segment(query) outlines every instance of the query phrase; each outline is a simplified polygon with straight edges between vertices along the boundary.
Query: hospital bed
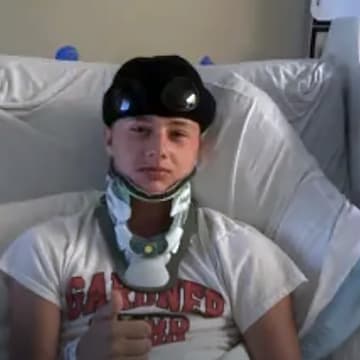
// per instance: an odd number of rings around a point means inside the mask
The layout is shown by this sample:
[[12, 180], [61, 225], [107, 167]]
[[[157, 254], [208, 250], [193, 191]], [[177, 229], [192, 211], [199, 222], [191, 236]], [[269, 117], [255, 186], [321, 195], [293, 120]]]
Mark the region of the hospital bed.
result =
[[[210, 150], [200, 165], [194, 181], [194, 191], [201, 204], [213, 207], [236, 219], [250, 223], [261, 230], [290, 255], [309, 279], [308, 283], [294, 293], [296, 317], [300, 334], [306, 334], [321, 311], [330, 304], [337, 291], [360, 257], [360, 249], [354, 234], [360, 233], [360, 216], [356, 204], [360, 206], [360, 172], [355, 155], [360, 142], [348, 132], [359, 127], [360, 113], [355, 113], [347, 65], [332, 56], [319, 60], [288, 60], [253, 62], [229, 65], [199, 66], [199, 72], [218, 101], [217, 121], [206, 135]], [[103, 180], [108, 166], [103, 147], [101, 113], [101, 98], [119, 65], [76, 62], [65, 62], [36, 58], [0, 56], [0, 251], [4, 250], [9, 243], [26, 228], [55, 215], [71, 213], [94, 200], [97, 196], [91, 189], [103, 190]], [[7, 315], [6, 286], [2, 280], [0, 287], [0, 360], [6, 359]], [[358, 359], [360, 335], [356, 334], [332, 354], [331, 359]], [[238, 347], [226, 355], [226, 359], [247, 359], [242, 347]]]

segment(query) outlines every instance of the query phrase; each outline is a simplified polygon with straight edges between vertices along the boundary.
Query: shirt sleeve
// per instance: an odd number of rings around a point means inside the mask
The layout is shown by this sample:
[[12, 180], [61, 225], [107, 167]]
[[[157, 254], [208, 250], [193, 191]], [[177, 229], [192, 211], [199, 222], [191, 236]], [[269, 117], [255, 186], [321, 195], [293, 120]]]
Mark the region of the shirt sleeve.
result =
[[306, 281], [305, 277], [288, 256], [275, 244], [259, 232], [250, 226], [243, 225], [237, 230], [222, 239], [224, 250], [221, 255], [225, 258], [222, 261], [225, 281], [229, 292], [234, 318], [241, 332], [243, 333], [280, 301], [290, 294], [300, 285]]
[[0, 270], [37, 295], [54, 304], [60, 307], [60, 267], [64, 251], [61, 248], [61, 243], [57, 242], [53, 233], [45, 226], [38, 226], [27, 231], [11, 243], [0, 258]]

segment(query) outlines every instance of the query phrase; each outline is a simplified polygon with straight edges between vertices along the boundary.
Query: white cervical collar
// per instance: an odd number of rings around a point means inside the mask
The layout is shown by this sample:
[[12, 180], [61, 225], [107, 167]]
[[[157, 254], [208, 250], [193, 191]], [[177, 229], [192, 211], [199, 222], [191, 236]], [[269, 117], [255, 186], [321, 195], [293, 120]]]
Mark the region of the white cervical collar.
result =
[[174, 254], [178, 251], [183, 233], [183, 226], [187, 218], [188, 212], [191, 202], [191, 186], [190, 181], [185, 182], [172, 197], [171, 211], [170, 215], [173, 220], [168, 232], [159, 236], [165, 238], [167, 245], [166, 250], [162, 253], [155, 256], [148, 257], [134, 252], [130, 245], [130, 241], [134, 238], [139, 238], [128, 229], [127, 222], [131, 218], [130, 196], [130, 192], [119, 177], [107, 175], [107, 185], [105, 197], [110, 216], [113, 223], [118, 247], [124, 252], [129, 265], [125, 274], [126, 282], [138, 287], [161, 287], [168, 283], [169, 279], [169, 274], [167, 270], [166, 265]]

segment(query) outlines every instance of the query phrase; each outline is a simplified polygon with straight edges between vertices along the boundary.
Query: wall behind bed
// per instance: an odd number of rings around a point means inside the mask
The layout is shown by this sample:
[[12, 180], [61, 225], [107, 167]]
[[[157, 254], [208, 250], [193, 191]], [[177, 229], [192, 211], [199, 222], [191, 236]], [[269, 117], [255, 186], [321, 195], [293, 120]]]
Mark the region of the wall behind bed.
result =
[[194, 62], [207, 53], [218, 63], [235, 62], [242, 60], [270, 58], [288, 58], [305, 56], [307, 40], [307, 16], [308, 0], [114, 0], [0, 0], [0, 54], [53, 57], [56, 49], [61, 45], [70, 44], [75, 45], [79, 50], [83, 61], [95, 61], [120, 62], [133, 55], [159, 53], [181, 53]]

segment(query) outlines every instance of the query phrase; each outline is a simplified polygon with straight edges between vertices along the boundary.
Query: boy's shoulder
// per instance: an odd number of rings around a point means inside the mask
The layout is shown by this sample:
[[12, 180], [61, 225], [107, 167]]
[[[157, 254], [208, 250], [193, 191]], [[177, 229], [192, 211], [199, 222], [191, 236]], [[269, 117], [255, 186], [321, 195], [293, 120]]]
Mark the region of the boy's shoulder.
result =
[[208, 236], [213, 242], [222, 244], [226, 243], [231, 247], [256, 247], [260, 246], [261, 247], [269, 243], [273, 246], [274, 245], [271, 240], [266, 237], [266, 236], [253, 226], [242, 221], [231, 217], [217, 210], [206, 207], [198, 207], [198, 229], [200, 233], [204, 233], [205, 228]]

